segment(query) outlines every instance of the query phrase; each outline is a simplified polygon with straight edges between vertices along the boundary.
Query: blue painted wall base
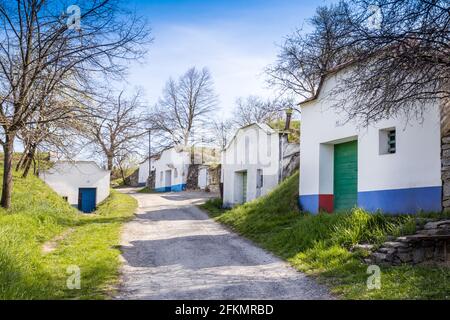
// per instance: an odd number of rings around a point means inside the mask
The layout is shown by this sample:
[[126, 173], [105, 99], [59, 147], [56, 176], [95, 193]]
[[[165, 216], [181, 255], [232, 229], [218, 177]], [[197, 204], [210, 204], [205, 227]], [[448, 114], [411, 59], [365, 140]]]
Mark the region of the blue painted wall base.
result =
[[314, 213], [318, 213], [319, 209], [319, 195], [302, 195], [300, 196], [299, 197], [299, 204], [300, 210], [307, 212]]
[[178, 192], [185, 191], [186, 189], [186, 184], [177, 184], [179, 185], [174, 185], [166, 187], [155, 188], [154, 191], [157, 192]]
[[423, 187], [419, 188], [415, 188], [360, 192], [358, 194], [358, 205], [363, 208], [369, 211], [375, 211], [380, 210], [385, 213], [397, 214], [400, 213], [416, 213], [420, 211], [431, 212], [440, 212], [442, 204], [442, 187]]
[[[426, 187], [402, 189], [382, 190], [362, 192], [358, 192], [358, 206], [370, 212], [374, 212], [379, 210], [386, 214], [399, 214], [418, 213], [419, 211], [430, 212], [440, 212], [442, 204], [442, 186], [436, 186], [434, 187]], [[312, 213], [318, 213], [319, 209], [319, 195], [301, 195], [299, 198], [299, 205], [301, 210]]]

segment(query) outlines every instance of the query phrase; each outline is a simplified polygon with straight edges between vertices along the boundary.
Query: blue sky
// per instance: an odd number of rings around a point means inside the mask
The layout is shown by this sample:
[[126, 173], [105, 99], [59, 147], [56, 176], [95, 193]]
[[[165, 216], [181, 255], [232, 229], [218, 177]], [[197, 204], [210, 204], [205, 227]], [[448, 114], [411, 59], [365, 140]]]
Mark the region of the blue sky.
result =
[[154, 42], [150, 47], [145, 63], [132, 65], [128, 79], [130, 87], [138, 87], [142, 88], [150, 105], [154, 104], [160, 95], [166, 81], [170, 77], [177, 77], [193, 66], [209, 68], [215, 81], [215, 88], [220, 100], [221, 116], [230, 116], [236, 97], [252, 95], [271, 96], [272, 92], [265, 83], [263, 71], [266, 66], [275, 61], [278, 50], [277, 45], [282, 43], [284, 37], [303, 25], [306, 19], [312, 16], [317, 6], [328, 4], [331, 0], [305, 0], [297, 1], [275, 0], [233, 0], [223, 1], [211, 0], [207, 1], [191, 0], [130, 0], [129, 4], [142, 15], [147, 18], [152, 28]]

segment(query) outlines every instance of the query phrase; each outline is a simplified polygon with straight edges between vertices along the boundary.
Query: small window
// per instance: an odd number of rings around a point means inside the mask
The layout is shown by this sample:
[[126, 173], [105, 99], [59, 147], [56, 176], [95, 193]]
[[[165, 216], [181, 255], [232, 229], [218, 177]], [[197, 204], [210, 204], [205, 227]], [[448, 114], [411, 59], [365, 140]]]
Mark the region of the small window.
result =
[[163, 181], [164, 173], [162, 170], [160, 173], [160, 181], [162, 182]]
[[380, 130], [379, 135], [379, 151], [380, 155], [387, 154], [395, 154], [396, 152], [396, 132], [395, 128], [387, 128], [389, 129], [384, 129]]
[[263, 170], [261, 169], [257, 169], [257, 188], [262, 188], [263, 186], [264, 179], [263, 176]]
[[178, 176], [178, 171], [175, 167], [174, 172], [174, 178], [177, 178]]
[[396, 151], [396, 133], [395, 129], [390, 131], [389, 130], [388, 137], [388, 153], [395, 153]]

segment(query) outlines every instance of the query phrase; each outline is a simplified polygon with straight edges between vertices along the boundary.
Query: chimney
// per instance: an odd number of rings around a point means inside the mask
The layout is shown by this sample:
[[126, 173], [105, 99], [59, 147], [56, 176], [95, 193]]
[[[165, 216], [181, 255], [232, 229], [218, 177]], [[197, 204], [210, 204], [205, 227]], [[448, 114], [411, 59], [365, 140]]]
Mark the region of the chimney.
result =
[[292, 108], [288, 108], [287, 110], [286, 108], [286, 119], [284, 131], [285, 129], [286, 131], [290, 129], [290, 125], [292, 113], [293, 112]]

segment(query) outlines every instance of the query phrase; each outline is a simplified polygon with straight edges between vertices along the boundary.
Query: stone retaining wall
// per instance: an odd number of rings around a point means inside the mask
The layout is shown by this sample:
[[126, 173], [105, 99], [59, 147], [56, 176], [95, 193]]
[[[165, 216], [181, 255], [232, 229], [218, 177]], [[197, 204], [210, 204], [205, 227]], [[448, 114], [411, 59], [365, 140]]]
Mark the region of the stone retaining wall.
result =
[[200, 165], [194, 165], [196, 164], [192, 165], [189, 165], [186, 183], [186, 186], [187, 190], [197, 190], [198, 188], [198, 179], [199, 169]]
[[[416, 264], [428, 261], [443, 262], [448, 262], [450, 254], [450, 220], [444, 220], [442, 221], [432, 221], [428, 222], [422, 227], [420, 222], [418, 222], [418, 231], [415, 235], [400, 237], [384, 243], [379, 249], [374, 252], [366, 259], [366, 263], [371, 264], [377, 264], [400, 265], [405, 263], [412, 264]], [[358, 246], [362, 249], [371, 250], [372, 246]]]
[[442, 138], [442, 170], [443, 192], [443, 207], [444, 211], [450, 211], [450, 134], [447, 136]]
[[[443, 186], [443, 206], [443, 211], [450, 211], [450, 98], [444, 98], [441, 102], [440, 110], [441, 116], [441, 135], [442, 139], [441, 144], [441, 155], [442, 169], [441, 174]], [[448, 82], [447, 84], [449, 87], [450, 85]]]
[[217, 166], [212, 166], [208, 168], [208, 184], [207, 189], [206, 191], [219, 194], [220, 192], [220, 183], [221, 169], [221, 165], [215, 165]]
[[147, 186], [150, 190], [154, 190], [155, 188], [155, 171], [151, 171], [150, 175], [147, 181]]
[[125, 178], [124, 184], [127, 186], [135, 187], [139, 186], [139, 170], [135, 170], [132, 174]]

